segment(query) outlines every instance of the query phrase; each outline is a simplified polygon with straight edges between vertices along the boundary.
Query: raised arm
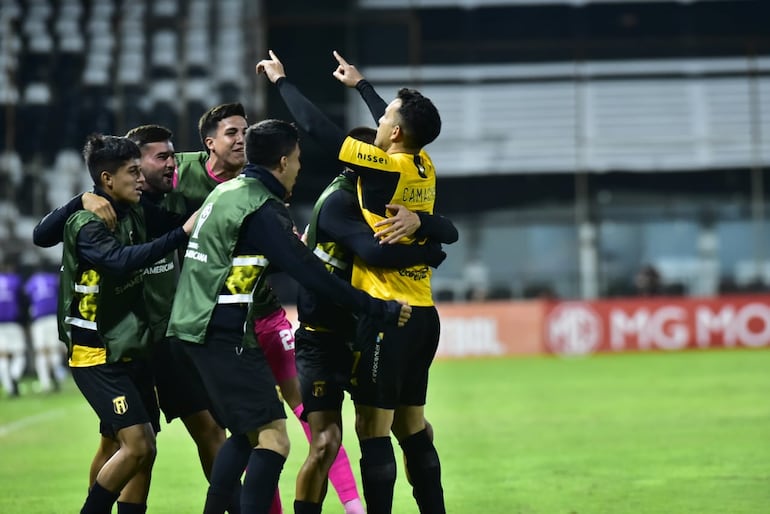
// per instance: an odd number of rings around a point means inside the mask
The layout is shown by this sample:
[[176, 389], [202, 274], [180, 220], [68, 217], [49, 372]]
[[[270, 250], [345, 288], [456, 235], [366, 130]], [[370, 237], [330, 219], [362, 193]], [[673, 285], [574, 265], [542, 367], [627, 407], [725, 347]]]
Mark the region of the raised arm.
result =
[[345, 131], [334, 123], [308, 99], [300, 92], [298, 88], [287, 80], [283, 65], [272, 50], [268, 52], [271, 58], [260, 61], [256, 66], [257, 74], [264, 73], [270, 81], [276, 85], [280, 94], [292, 116], [296, 121], [299, 127], [330, 152], [333, 152], [335, 157], [346, 136]]
[[375, 123], [379, 123], [379, 119], [384, 115], [387, 104], [377, 93], [374, 88], [363, 76], [354, 65], [349, 64], [336, 50], [332, 53], [339, 64], [333, 73], [333, 76], [347, 87], [356, 88], [372, 114]]

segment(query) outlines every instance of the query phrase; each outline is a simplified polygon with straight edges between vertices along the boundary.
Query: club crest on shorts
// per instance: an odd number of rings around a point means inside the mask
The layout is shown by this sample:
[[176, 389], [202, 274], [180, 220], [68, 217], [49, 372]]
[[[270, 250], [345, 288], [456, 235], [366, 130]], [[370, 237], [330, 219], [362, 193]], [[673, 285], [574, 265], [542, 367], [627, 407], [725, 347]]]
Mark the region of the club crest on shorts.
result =
[[314, 397], [321, 397], [325, 396], [326, 392], [326, 381], [313, 381], [313, 391], [312, 393]]
[[128, 409], [128, 404], [125, 396], [119, 396], [112, 399], [113, 404], [113, 409], [116, 414], [121, 415], [126, 413]]

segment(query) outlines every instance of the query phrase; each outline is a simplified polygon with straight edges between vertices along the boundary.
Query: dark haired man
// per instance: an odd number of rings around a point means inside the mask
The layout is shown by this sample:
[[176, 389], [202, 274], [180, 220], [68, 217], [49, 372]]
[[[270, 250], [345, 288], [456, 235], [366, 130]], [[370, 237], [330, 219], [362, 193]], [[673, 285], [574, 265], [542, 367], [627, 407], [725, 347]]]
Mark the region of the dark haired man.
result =
[[[134, 142], [122, 137], [94, 135], [87, 140], [83, 154], [97, 194], [109, 200], [117, 217], [115, 230], [110, 230], [100, 217], [84, 209], [71, 215], [65, 224], [58, 315], [60, 339], [67, 344], [70, 368], [76, 384], [99, 417], [102, 430], [119, 442], [119, 450], [99, 469], [81, 513], [108, 513], [120, 494], [119, 512], [145, 512], [151, 472], [155, 456], [155, 434], [159, 429], [159, 412], [155, 396], [152, 372], [146, 360], [151, 334], [143, 293], [143, 268], [184, 244], [195, 217], [188, 218], [183, 227], [171, 228], [176, 221], [148, 214], [138, 206], [143, 178], [140, 166], [140, 151]], [[145, 242], [152, 236], [159, 236], [150, 243]]]
[[300, 169], [300, 151], [297, 130], [291, 124], [277, 120], [266, 120], [249, 127], [246, 134], [247, 165], [240, 176], [217, 187], [205, 200], [188, 246], [169, 325], [168, 336], [176, 337], [202, 377], [217, 417], [232, 432], [216, 458], [204, 512], [222, 512], [231, 491], [245, 468], [241, 507], [246, 512], [267, 513], [289, 448], [284, 409], [275, 389], [276, 384], [259, 344], [248, 343], [251, 330], [244, 327], [251, 305], [270, 293], [264, 281], [267, 266], [271, 264], [288, 273], [300, 283], [332, 298], [347, 307], [393, 324], [403, 324], [409, 319], [410, 306], [376, 300], [329, 274], [294, 234], [294, 225], [284, 203], [290, 195]]
[[[300, 288], [297, 306], [300, 326], [296, 333], [297, 367], [302, 387], [306, 416], [312, 430], [311, 449], [297, 477], [295, 514], [319, 513], [325, 496], [327, 474], [331, 475], [331, 464], [341, 447], [342, 431], [341, 409], [345, 390], [350, 390], [350, 373], [353, 362], [352, 345], [355, 333], [355, 319], [351, 312], [304, 288]], [[409, 235], [416, 231], [436, 242], [423, 245], [381, 245], [363, 218], [355, 192], [356, 173], [346, 168], [327, 187], [316, 202], [309, 224], [303, 236], [308, 246], [325, 265], [328, 271], [349, 282], [355, 257], [369, 265], [396, 269], [423, 263], [436, 267], [446, 258], [439, 243], [453, 243], [457, 238], [457, 232], [450, 220], [443, 217], [412, 213], [401, 206], [392, 206], [400, 209], [396, 223], [402, 223]], [[348, 133], [350, 137], [372, 144], [377, 130], [359, 126]]]
[[[204, 474], [208, 478], [217, 452], [225, 440], [224, 430], [218, 426], [208, 409], [209, 405], [204, 389], [195, 376], [187, 373], [185, 368], [176, 363], [169, 350], [165, 335], [178, 273], [175, 261], [175, 252], [170, 252], [144, 270], [144, 292], [151, 324], [153, 348], [152, 364], [155, 370], [159, 403], [169, 423], [177, 416], [181, 419], [197, 446]], [[125, 136], [140, 147], [141, 157], [140, 163], [144, 179], [141, 183], [142, 193], [142, 202], [160, 206], [164, 204], [165, 195], [172, 190], [175, 165], [172, 132], [165, 127], [157, 125], [143, 125], [130, 130]], [[67, 204], [44, 218], [35, 230], [36, 243], [44, 242], [54, 244], [60, 241], [64, 224], [71, 214], [83, 208], [114, 220], [115, 213], [107, 199], [93, 193], [85, 193], [80, 197], [75, 197]], [[103, 432], [100, 443], [91, 465], [89, 483], [93, 483], [96, 474], [102, 466], [118, 449], [118, 442]]]
[[[428, 381], [428, 372], [438, 345], [440, 323], [432, 296], [430, 267], [424, 264], [394, 270], [364, 265], [360, 260], [355, 260], [351, 284], [381, 299], [406, 298], [413, 307], [413, 320], [403, 328], [387, 327], [373, 318], [361, 317], [356, 338], [357, 365], [354, 374], [353, 398], [356, 405], [356, 427], [361, 447], [361, 470], [364, 493], [369, 514], [390, 513], [396, 476], [395, 458], [389, 434], [393, 432], [403, 449], [417, 504], [423, 513], [445, 513], [439, 457], [426, 427], [424, 412]], [[334, 149], [343, 163], [358, 173], [357, 190], [360, 208], [367, 222], [374, 229], [388, 223], [388, 205], [399, 204], [415, 211], [433, 213], [436, 187], [435, 167], [423, 147], [433, 141], [440, 133], [441, 121], [438, 111], [431, 101], [416, 90], [403, 88], [387, 106], [361, 74], [334, 51], [338, 65], [333, 75], [349, 87], [357, 87], [379, 124], [373, 145], [349, 137], [323, 114], [287, 80], [283, 65], [271, 50], [269, 59], [261, 60], [256, 67], [257, 73], [264, 73], [277, 87], [284, 101], [301, 128], [325, 147]], [[420, 240], [385, 227], [387, 242], [411, 244]]]
[[[225, 440], [224, 430], [217, 424], [210, 412], [210, 404], [199, 378], [193, 374], [188, 373], [186, 367], [176, 361], [165, 335], [178, 279], [178, 270], [175, 265], [175, 256], [171, 253], [145, 270], [145, 293], [153, 323], [153, 365], [155, 372], [159, 404], [169, 423], [176, 417], [181, 419], [196, 445], [204, 474], [208, 479], [217, 452]], [[166, 196], [172, 191], [175, 166], [175, 155], [171, 131], [164, 127], [156, 125], [144, 125], [128, 131], [126, 137], [136, 142], [142, 152], [142, 171], [145, 178], [144, 197], [157, 205], [165, 205]]]
[[245, 108], [239, 103], [226, 103], [211, 108], [200, 117], [198, 125], [201, 142], [205, 150], [196, 152], [181, 152], [176, 154], [177, 169], [174, 178], [174, 189], [169, 194], [166, 202], [170, 209], [180, 213], [191, 213], [198, 209], [211, 190], [219, 184], [238, 176], [241, 172], [245, 163], [244, 148], [244, 137], [247, 126]]

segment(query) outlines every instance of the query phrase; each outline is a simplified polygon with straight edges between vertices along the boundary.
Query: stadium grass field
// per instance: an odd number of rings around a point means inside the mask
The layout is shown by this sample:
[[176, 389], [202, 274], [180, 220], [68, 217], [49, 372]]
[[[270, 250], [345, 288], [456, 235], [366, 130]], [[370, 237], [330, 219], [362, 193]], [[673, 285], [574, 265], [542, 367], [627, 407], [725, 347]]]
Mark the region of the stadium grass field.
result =
[[[459, 514], [720, 513], [729, 514], [770, 512], [770, 350], [605, 355], [572, 359], [545, 357], [441, 361], [434, 364], [428, 414], [436, 429], [436, 443], [442, 457], [444, 489], [449, 513]], [[95, 416], [70, 381], [61, 393], [0, 400], [0, 514], [77, 513], [85, 496], [88, 468], [97, 440]], [[193, 445], [179, 422], [162, 426], [148, 513], [201, 513], [206, 488]], [[280, 483], [285, 512], [291, 512], [294, 478], [308, 447], [295, 419], [288, 420], [293, 446]], [[393, 513], [417, 513], [400, 465]], [[359, 452], [352, 428], [352, 408], [345, 410], [349, 422], [345, 440], [356, 474]], [[343, 512], [331, 487], [323, 511], [327, 513]]]

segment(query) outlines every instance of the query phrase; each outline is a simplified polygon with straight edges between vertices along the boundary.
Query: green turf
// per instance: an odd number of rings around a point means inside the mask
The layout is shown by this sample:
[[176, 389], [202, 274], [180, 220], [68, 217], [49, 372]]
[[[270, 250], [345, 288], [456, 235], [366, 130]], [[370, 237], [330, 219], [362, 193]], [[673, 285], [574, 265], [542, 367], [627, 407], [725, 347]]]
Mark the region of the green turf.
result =
[[[770, 351], [743, 351], [605, 355], [579, 359], [533, 358], [436, 362], [433, 369], [428, 414], [436, 429], [436, 443], [442, 458], [444, 485], [448, 512], [457, 514], [496, 513], [588, 514], [593, 513], [666, 513], [733, 514], [770, 512]], [[32, 395], [14, 400], [0, 399], [0, 513], [54, 513], [77, 512], [85, 496], [89, 462], [97, 442], [95, 417], [70, 382], [63, 393], [48, 396]], [[160, 514], [201, 512], [206, 488], [193, 445], [178, 422], [162, 428], [148, 512]], [[289, 421], [293, 449], [280, 482], [286, 512], [292, 512], [293, 480], [308, 448], [295, 419]], [[397, 514], [418, 512], [400, 473], [393, 510]], [[359, 453], [351, 428], [344, 438], [356, 473]], [[323, 512], [342, 513], [331, 488]], [[346, 409], [346, 418], [351, 421], [351, 408]]]

